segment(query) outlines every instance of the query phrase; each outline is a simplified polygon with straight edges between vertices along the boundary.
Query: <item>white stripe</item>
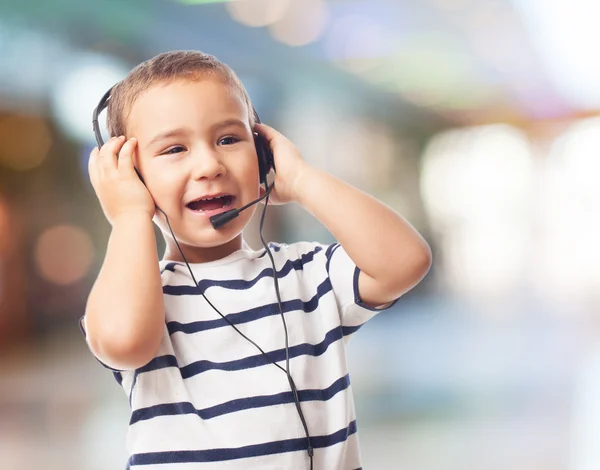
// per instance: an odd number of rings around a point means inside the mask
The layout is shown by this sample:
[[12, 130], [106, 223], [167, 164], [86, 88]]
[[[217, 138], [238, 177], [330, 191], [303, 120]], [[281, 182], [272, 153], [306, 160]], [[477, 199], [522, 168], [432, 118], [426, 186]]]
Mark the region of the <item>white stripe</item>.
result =
[[[144, 388], [145, 393], [136, 395], [135, 409], [151, 406], [164, 402], [189, 401], [198, 409], [202, 409], [242, 397], [276, 394], [290, 390], [286, 374], [271, 364], [234, 372], [218, 370], [207, 371], [182, 381], [178, 368], [167, 368], [139, 374], [136, 387]], [[324, 389], [340, 378], [347, 374], [346, 360], [339, 357], [343, 354], [341, 341], [336, 341], [321, 357], [301, 356], [290, 360], [291, 373], [298, 388], [303, 389]], [[181, 398], [165, 400], [174, 393]], [[188, 390], [203, 391], [192, 395]], [[280, 364], [285, 370], [285, 362]], [[154, 390], [164, 390], [163, 394]]]
[[[240, 447], [282, 440], [304, 438], [305, 434], [294, 403], [267, 408], [246, 410], [221, 416], [208, 421], [201, 420], [198, 416], [189, 414], [173, 416], [163, 416], [133, 424], [130, 428], [131, 437], [135, 440], [138, 429], [142, 429], [142, 435], [150, 434], [156, 437], [149, 442], [142, 439], [135, 446], [135, 452], [153, 452], [172, 449], [174, 444], [178, 450], [202, 450], [206, 448], [219, 448]], [[347, 404], [348, 398], [346, 393], [340, 393], [327, 402], [307, 402], [302, 404], [311, 435], [316, 436], [333, 434], [340, 429], [347, 427], [354, 418], [353, 411], [348, 409]], [[197, 438], [208, 431], [212, 438], [208, 446]], [[184, 428], [187, 432], [177, 432]], [[327, 416], [327, 420], [322, 420], [323, 416]]]

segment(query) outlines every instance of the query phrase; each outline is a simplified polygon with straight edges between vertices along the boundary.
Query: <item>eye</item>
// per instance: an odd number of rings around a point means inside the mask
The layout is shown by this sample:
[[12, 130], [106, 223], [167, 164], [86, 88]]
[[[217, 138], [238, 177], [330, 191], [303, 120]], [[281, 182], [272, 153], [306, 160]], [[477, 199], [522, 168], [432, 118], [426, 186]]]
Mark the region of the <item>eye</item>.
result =
[[173, 146], [160, 153], [161, 155], [170, 154], [174, 154], [179, 153], [185, 151], [185, 148], [182, 146]]
[[220, 144], [218, 145], [231, 145], [236, 143], [240, 141], [240, 139], [234, 136], [228, 136], [221, 138], [218, 143]]

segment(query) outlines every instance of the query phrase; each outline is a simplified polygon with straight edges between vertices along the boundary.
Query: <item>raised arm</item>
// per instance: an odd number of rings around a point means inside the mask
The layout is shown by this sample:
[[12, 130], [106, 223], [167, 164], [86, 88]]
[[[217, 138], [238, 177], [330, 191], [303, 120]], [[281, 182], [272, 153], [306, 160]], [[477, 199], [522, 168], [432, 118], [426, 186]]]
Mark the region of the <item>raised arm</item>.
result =
[[429, 270], [431, 263], [431, 251], [425, 240], [402, 216], [371, 196], [323, 171], [308, 165], [302, 158], [297, 148], [280, 133], [265, 125], [259, 125], [258, 129], [270, 142], [274, 155], [277, 172], [275, 183], [275, 202], [283, 203], [293, 201], [299, 203], [322, 223], [339, 242], [361, 271], [359, 278], [359, 292], [362, 302], [373, 307], [382, 306], [396, 299], [419, 283]]
[[155, 208], [152, 198], [135, 173], [132, 160], [136, 142], [134, 138], [126, 142], [122, 138], [109, 140], [100, 151], [96, 148], [90, 156], [89, 169], [92, 183], [107, 218], [112, 225], [112, 229], [103, 265], [90, 293], [86, 307], [84, 323], [88, 344], [95, 355], [105, 364], [116, 369], [132, 369], [145, 365], [154, 357], [161, 341], [164, 330], [164, 302], [152, 219]]

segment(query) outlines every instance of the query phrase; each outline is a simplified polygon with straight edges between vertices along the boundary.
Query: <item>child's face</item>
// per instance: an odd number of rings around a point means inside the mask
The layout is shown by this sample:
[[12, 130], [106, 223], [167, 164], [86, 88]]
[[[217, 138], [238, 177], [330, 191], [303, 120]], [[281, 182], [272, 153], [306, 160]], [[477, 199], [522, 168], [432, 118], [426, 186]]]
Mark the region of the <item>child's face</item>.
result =
[[[136, 152], [137, 166], [156, 204], [168, 215], [171, 226], [189, 261], [206, 261], [223, 257], [241, 246], [241, 232], [252, 216], [254, 209], [243, 211], [239, 217], [216, 231], [211, 225], [208, 217], [235, 207], [239, 208], [259, 197], [258, 163], [252, 131], [249, 125], [248, 110], [242, 97], [218, 78], [207, 77], [196, 81], [179, 80], [171, 83], [152, 86], [135, 100], [127, 120], [127, 137], [136, 137], [138, 141]], [[167, 257], [173, 259], [178, 254], [169, 235], [167, 235]], [[165, 234], [171, 234], [161, 214], [154, 219]], [[216, 198], [212, 201], [193, 202], [203, 198]]]

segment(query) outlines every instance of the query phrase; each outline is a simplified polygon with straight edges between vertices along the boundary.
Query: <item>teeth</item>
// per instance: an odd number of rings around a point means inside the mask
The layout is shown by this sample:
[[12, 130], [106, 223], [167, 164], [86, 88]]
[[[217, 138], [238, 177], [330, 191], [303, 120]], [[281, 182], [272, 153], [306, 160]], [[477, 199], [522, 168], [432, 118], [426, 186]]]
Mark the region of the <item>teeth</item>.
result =
[[226, 195], [222, 196], [212, 197], [207, 197], [199, 199], [200, 200], [205, 201], [209, 201], [217, 199], [223, 199], [229, 197]]
[[[226, 195], [225, 196], [211, 197], [207, 197], [198, 199], [189, 203], [190, 204], [191, 204], [196, 201], [212, 201], [218, 199], [222, 199], [222, 204], [220, 208], [224, 208], [227, 207], [231, 197]], [[199, 209], [197, 209], [197, 211], [202, 212], [205, 210]]]

